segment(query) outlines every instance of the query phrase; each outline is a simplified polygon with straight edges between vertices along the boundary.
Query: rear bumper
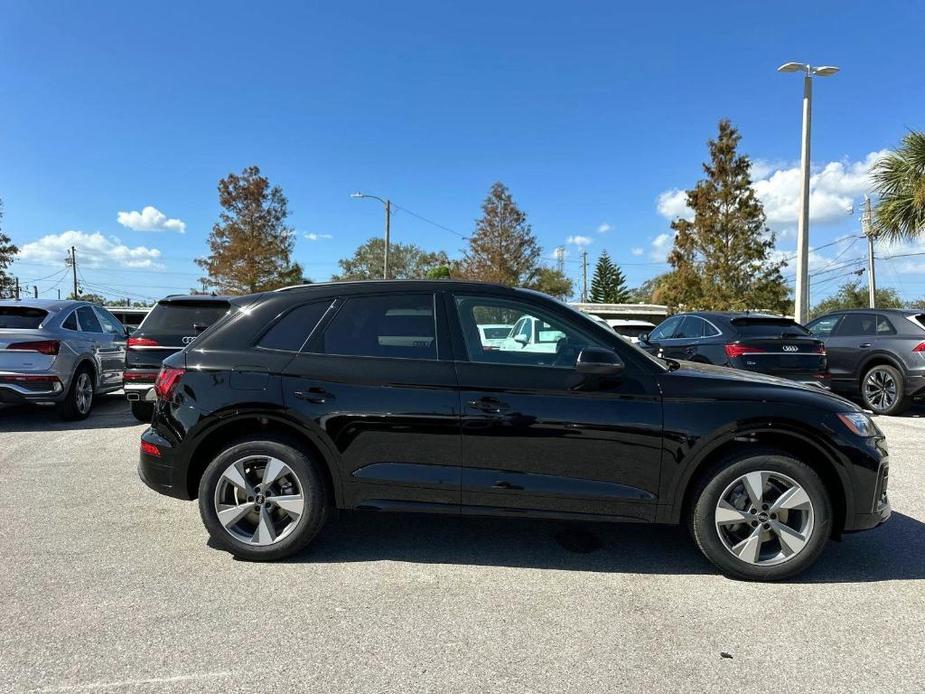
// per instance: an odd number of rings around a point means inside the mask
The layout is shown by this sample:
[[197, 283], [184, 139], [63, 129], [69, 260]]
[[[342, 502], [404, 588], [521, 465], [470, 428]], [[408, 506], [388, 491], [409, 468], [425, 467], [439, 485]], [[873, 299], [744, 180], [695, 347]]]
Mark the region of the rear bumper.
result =
[[925, 397], [925, 374], [912, 373], [906, 376], [905, 391], [906, 395], [914, 397]]
[[154, 390], [153, 383], [123, 383], [123, 388], [127, 400], [132, 401], [154, 402], [157, 398]]
[[27, 373], [0, 371], [0, 402], [13, 404], [58, 402], [63, 398], [66, 392], [65, 385], [57, 374], [51, 373]]
[[153, 455], [142, 450], [140, 454], [138, 469], [139, 477], [150, 488], [162, 494], [176, 498], [187, 500], [191, 499], [187, 486], [187, 468], [168, 441], [149, 428], [141, 435], [141, 441], [155, 447], [160, 455]]

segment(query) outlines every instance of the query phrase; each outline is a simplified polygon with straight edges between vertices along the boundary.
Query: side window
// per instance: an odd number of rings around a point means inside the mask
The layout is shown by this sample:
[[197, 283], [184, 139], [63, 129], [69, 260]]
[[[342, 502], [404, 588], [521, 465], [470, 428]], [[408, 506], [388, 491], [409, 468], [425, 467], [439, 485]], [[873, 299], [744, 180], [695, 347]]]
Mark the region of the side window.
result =
[[686, 316], [683, 320], [679, 328], [675, 333], [674, 338], [700, 339], [703, 335], [703, 329], [704, 323], [699, 317], [693, 316]]
[[437, 350], [433, 294], [421, 294], [401, 295], [396, 294], [380, 296], [361, 296], [349, 298], [326, 327], [318, 343], [317, 351], [333, 355], [378, 357], [382, 358], [437, 359]]
[[659, 324], [656, 328], [651, 331], [649, 339], [651, 341], [670, 339], [684, 317], [680, 316], [675, 316], [668, 319]]
[[877, 335], [892, 335], [896, 334], [896, 330], [888, 318], [882, 315], [877, 315], [876, 320], [876, 331]]
[[88, 306], [81, 306], [76, 311], [81, 330], [84, 332], [97, 333], [102, 333], [103, 329], [93, 309]]
[[76, 312], [72, 311], [62, 323], [62, 327], [67, 330], [76, 331], [78, 330], [78, 325], [76, 316]]
[[841, 313], [836, 315], [828, 316], [818, 319], [808, 324], [807, 327], [814, 336], [824, 338], [830, 336], [841, 318]]
[[[490, 297], [468, 296], [456, 296], [456, 304], [469, 360], [475, 362], [540, 366], [574, 367], [579, 352], [586, 346], [607, 347], [580, 331], [577, 327], [558, 318], [547, 315], [542, 309], [525, 302]], [[483, 344], [480, 327], [489, 325], [512, 325], [516, 328], [509, 337], [492, 344]], [[529, 336], [532, 328], [534, 340], [523, 340]]]
[[844, 317], [838, 328], [837, 334], [847, 336], [871, 336], [876, 334], [876, 318], [874, 314], [854, 313], [847, 313]]
[[259, 341], [257, 346], [270, 349], [299, 352], [333, 301], [328, 300], [308, 303], [289, 311], [270, 327]]
[[100, 307], [94, 307], [94, 309], [105, 333], [121, 336], [125, 335], [124, 329], [119, 321], [109, 312], [105, 309]]

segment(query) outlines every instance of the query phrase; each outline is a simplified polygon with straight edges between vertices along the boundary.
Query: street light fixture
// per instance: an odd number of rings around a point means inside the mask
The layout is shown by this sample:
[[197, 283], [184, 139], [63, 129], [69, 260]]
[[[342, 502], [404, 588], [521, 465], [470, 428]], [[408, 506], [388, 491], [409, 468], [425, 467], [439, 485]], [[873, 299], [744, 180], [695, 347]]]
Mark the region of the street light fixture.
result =
[[390, 200], [373, 195], [369, 195], [361, 192], [354, 192], [349, 197], [357, 199], [368, 198], [377, 200], [383, 204], [385, 209], [385, 221], [384, 252], [383, 279], [389, 279], [389, 261], [390, 239], [390, 224], [391, 204]]
[[812, 76], [832, 76], [839, 71], [839, 67], [829, 66], [812, 67], [811, 65], [797, 62], [788, 62], [778, 68], [778, 72], [804, 72], [804, 81], [801, 168], [801, 208], [798, 223], [796, 287], [795, 308], [795, 320], [799, 323], [805, 323], [809, 316], [809, 291], [808, 258], [809, 250], [808, 235], [809, 213], [810, 153], [811, 113], [812, 103]]

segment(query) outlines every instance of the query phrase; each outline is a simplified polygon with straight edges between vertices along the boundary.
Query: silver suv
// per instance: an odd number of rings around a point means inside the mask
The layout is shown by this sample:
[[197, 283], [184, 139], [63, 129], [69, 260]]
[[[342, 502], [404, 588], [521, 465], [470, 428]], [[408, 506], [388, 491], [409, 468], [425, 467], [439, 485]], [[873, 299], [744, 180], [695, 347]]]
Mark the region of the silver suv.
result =
[[54, 404], [63, 419], [83, 419], [90, 413], [95, 394], [121, 389], [127, 334], [121, 323], [105, 309], [85, 301], [27, 300], [0, 300], [0, 403], [23, 403]]

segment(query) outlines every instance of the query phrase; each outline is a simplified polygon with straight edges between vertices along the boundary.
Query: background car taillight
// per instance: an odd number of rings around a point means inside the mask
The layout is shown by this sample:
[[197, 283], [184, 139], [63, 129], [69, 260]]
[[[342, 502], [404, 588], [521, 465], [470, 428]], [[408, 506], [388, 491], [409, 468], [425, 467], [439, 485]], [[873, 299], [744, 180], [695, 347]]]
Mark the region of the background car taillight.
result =
[[156, 396], [160, 399], [169, 399], [179, 380], [185, 372], [185, 369], [165, 366], [161, 368], [155, 381], [154, 388]]
[[925, 352], [925, 342], [920, 343], [914, 347], [912, 351], [917, 353], [921, 353]]
[[127, 347], [147, 347], [160, 346], [157, 340], [151, 338], [137, 337], [129, 337], [127, 341]]
[[46, 340], [44, 341], [37, 341], [13, 343], [7, 346], [7, 350], [35, 351], [47, 355], [57, 355], [59, 352], [60, 342], [57, 340]]
[[814, 344], [813, 352], [819, 354], [825, 355], [826, 351], [825, 344], [821, 342], [815, 345]]
[[742, 356], [746, 354], [766, 352], [762, 348], [734, 343], [731, 344], [726, 344], [724, 347], [727, 357], [734, 358]]

